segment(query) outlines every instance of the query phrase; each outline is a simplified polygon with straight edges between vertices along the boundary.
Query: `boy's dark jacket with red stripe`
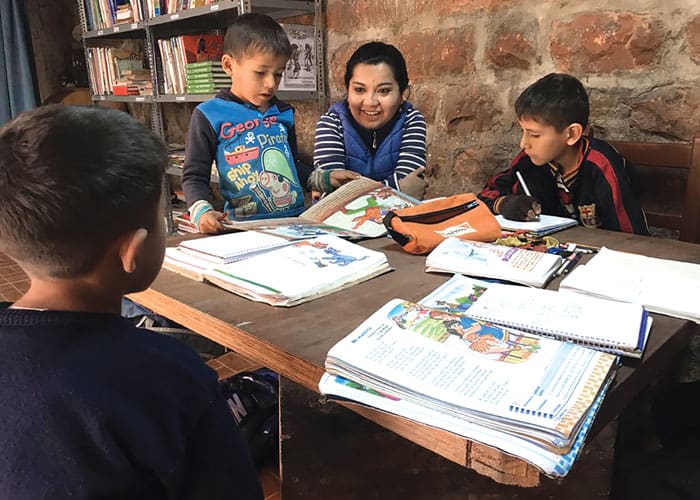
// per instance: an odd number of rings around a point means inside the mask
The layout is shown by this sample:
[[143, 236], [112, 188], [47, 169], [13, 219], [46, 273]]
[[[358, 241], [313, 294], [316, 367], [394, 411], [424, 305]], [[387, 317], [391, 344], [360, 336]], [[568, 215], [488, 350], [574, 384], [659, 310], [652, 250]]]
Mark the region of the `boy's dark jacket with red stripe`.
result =
[[[584, 226], [645, 235], [649, 234], [646, 220], [638, 199], [632, 188], [630, 176], [625, 159], [609, 144], [602, 140], [583, 137], [583, 156], [576, 181], [570, 188], [570, 195], [575, 212], [574, 216]], [[548, 165], [537, 166], [533, 164], [529, 157], [522, 151], [512, 160], [510, 168], [493, 176], [478, 196], [493, 210], [494, 202], [502, 196], [513, 194], [525, 194], [516, 176], [516, 171], [520, 172], [531, 193], [540, 203], [544, 214], [566, 217], [571, 217], [562, 203], [554, 174]]]

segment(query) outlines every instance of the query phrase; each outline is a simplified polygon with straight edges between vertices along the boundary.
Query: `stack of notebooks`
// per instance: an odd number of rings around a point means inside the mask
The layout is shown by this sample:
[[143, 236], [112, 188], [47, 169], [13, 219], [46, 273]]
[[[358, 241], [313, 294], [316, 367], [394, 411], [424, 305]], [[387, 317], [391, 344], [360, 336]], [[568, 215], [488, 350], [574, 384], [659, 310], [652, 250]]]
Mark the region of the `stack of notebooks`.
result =
[[[581, 303], [572, 298], [547, 296], [544, 291], [506, 285], [497, 285], [456, 276], [417, 304], [396, 298], [386, 304], [330, 350], [326, 358], [326, 372], [319, 385], [319, 391], [332, 397], [361, 403], [459, 434], [526, 460], [550, 476], [561, 477], [567, 474], [582, 447], [589, 429], [613, 377], [618, 358], [612, 354], [558, 339], [575, 340], [587, 345], [598, 344], [609, 350], [637, 349], [647, 338], [649, 326], [643, 307], [602, 301]], [[476, 317], [516, 324], [534, 331], [547, 331], [548, 337], [509, 328]], [[520, 313], [516, 320], [503, 313], [503, 303], [517, 303], [511, 309]], [[538, 319], [543, 307], [547, 308], [548, 322]]]
[[231, 79], [222, 69], [220, 61], [204, 61], [186, 64], [185, 70], [186, 76], [186, 92], [190, 94], [210, 93], [214, 93], [221, 89], [225, 89], [231, 87]]
[[163, 267], [192, 279], [209, 282], [243, 297], [276, 306], [293, 306], [351, 286], [391, 270], [385, 255], [330, 235], [304, 240], [290, 240], [278, 236], [251, 231], [206, 237], [183, 241], [176, 247], [167, 249]]
[[459, 273], [479, 277], [503, 280], [527, 285], [539, 288], [543, 288], [565, 261], [559, 255], [539, 252], [500, 245], [462, 240], [455, 238], [447, 238], [436, 247], [426, 258], [426, 272], [438, 272]]

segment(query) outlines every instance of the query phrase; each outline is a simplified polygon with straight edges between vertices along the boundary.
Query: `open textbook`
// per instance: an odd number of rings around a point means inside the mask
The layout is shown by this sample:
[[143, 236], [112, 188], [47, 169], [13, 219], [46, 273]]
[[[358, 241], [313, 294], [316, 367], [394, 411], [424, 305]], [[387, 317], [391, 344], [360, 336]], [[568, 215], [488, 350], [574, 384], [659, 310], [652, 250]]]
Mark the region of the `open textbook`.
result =
[[472, 276], [504, 280], [540, 288], [544, 287], [563, 262], [562, 258], [558, 255], [493, 244], [462, 240], [454, 238], [447, 238], [436, 247], [426, 258], [426, 271], [436, 272], [460, 273]]
[[544, 236], [571, 227], [575, 226], [579, 223], [575, 219], [542, 214], [541, 213], [536, 221], [514, 221], [506, 218], [499, 214], [496, 218], [502, 230], [509, 231], [524, 231], [534, 236]]
[[271, 219], [242, 222], [231, 222], [226, 224], [227, 228], [243, 230], [253, 229], [292, 238], [300, 238], [330, 234], [351, 239], [383, 237], [387, 232], [382, 220], [389, 211], [416, 205], [421, 202], [409, 196], [393, 189], [380, 182], [363, 177], [349, 182], [323, 198], [304, 212], [299, 217], [278, 219]]
[[395, 298], [381, 308], [346, 337], [331, 348], [327, 355], [325, 365], [327, 372], [344, 378], [383, 394], [413, 403], [523, 441], [560, 455], [570, 452], [585, 421], [612, 375], [617, 358], [613, 355], [552, 339], [537, 337], [490, 325], [479, 324], [474, 320]]
[[424, 305], [454, 314], [465, 315], [480, 322], [496, 324], [540, 335], [544, 335], [621, 355], [639, 358], [643, 353], [651, 329], [652, 319], [641, 304], [619, 302], [598, 298], [506, 284], [490, 283], [462, 276], [457, 274], [419, 302]]
[[585, 264], [574, 269], [560, 284], [560, 291], [571, 291], [620, 301], [641, 303], [650, 311], [685, 319], [700, 323], [700, 308], [698, 300], [700, 296], [700, 265], [696, 264], [650, 257], [602, 248], [592, 259]]
[[274, 250], [256, 255], [244, 260], [205, 269], [202, 273], [204, 280], [249, 299], [277, 306], [291, 306], [320, 297], [379, 275], [391, 270], [385, 255], [381, 252], [367, 249], [361, 246], [334, 236], [322, 236], [308, 240], [300, 240]]

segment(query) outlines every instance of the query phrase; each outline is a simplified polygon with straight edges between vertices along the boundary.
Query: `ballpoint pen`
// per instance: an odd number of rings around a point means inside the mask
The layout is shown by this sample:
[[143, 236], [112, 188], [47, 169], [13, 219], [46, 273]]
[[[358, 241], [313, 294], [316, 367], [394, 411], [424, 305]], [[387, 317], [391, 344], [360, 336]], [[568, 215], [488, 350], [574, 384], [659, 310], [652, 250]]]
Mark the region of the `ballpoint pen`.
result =
[[[526, 183], [525, 182], [523, 177], [520, 171], [516, 171], [516, 175], [522, 187], [524, 192], [527, 196], [532, 197], [531, 193]], [[539, 220], [539, 215], [535, 213], [535, 220]]]

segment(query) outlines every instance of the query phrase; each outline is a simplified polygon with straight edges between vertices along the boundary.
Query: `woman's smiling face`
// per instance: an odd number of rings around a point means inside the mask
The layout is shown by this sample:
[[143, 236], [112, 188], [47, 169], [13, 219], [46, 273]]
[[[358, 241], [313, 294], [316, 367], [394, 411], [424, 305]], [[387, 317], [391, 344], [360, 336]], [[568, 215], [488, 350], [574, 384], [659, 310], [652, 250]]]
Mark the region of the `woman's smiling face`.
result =
[[403, 100], [399, 85], [390, 66], [383, 62], [373, 65], [361, 63], [356, 65], [348, 86], [347, 102], [352, 116], [359, 125], [367, 129], [376, 130], [388, 123], [395, 115]]

